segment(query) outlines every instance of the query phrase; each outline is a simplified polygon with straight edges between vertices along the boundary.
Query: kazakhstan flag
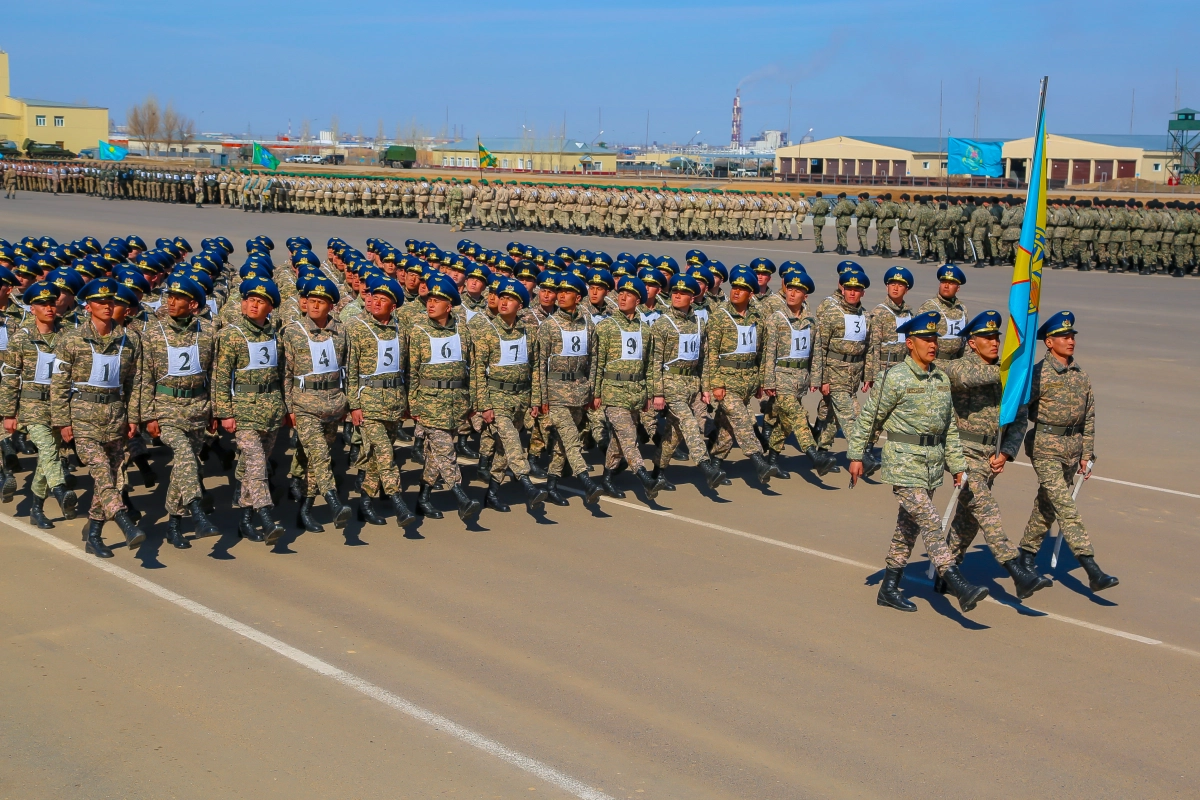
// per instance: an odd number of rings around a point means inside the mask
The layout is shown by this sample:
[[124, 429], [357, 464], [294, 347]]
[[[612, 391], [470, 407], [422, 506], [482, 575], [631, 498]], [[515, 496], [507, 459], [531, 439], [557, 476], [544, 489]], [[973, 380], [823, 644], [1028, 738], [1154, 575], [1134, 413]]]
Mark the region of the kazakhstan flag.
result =
[[100, 160], [121, 161], [125, 159], [128, 154], [128, 150], [104, 141], [99, 141], [98, 146], [98, 154]]
[[270, 151], [255, 141], [253, 145], [253, 152], [252, 163], [274, 170], [278, 168], [280, 162]]

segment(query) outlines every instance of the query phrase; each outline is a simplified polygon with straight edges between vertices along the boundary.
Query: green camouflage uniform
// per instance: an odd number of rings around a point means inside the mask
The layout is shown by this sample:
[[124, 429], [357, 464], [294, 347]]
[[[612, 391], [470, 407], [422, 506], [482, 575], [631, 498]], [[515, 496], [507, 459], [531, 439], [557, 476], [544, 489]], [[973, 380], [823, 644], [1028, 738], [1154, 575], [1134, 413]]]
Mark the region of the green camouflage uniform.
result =
[[63, 328], [56, 324], [53, 332], [43, 334], [38, 332], [35, 321], [31, 316], [27, 323], [19, 327], [10, 339], [3, 366], [4, 376], [0, 384], [0, 418], [17, 418], [18, 426], [26, 431], [29, 439], [38, 449], [38, 459], [32, 482], [34, 495], [44, 499], [49, 489], [64, 484], [65, 479], [60, 458], [61, 439], [51, 425], [50, 403], [51, 381], [55, 367], [54, 353], [56, 345], [63, 335]]
[[644, 468], [637, 441], [637, 431], [647, 399], [646, 371], [649, 355], [649, 338], [652, 328], [635, 311], [631, 318], [620, 311], [604, 318], [595, 328], [596, 344], [590, 367], [593, 396], [600, 398], [602, 412], [612, 431], [605, 462], [606, 469], [615, 469], [623, 457], [633, 471]]
[[816, 314], [816, 340], [813, 347], [812, 384], [819, 387], [829, 383], [830, 392], [824, 399], [818, 445], [821, 449], [829, 449], [835, 438], [839, 424], [847, 432], [857, 415], [855, 395], [864, 380], [864, 363], [868, 346], [868, 321], [861, 304], [850, 306], [840, 293], [819, 305]]
[[794, 315], [785, 303], [772, 303], [766, 318], [766, 340], [762, 355], [762, 389], [775, 391], [775, 413], [778, 420], [770, 432], [769, 447], [772, 452], [781, 453], [788, 435], [794, 434], [800, 450], [805, 451], [816, 445], [802, 401], [810, 389], [812, 341], [815, 330], [815, 321], [806, 304]]
[[361, 444], [358, 468], [364, 475], [361, 491], [367, 497], [376, 496], [381, 487], [384, 494], [390, 496], [401, 490], [401, 478], [394, 448], [400, 425], [407, 411], [407, 389], [404, 384], [404, 371], [408, 358], [408, 341], [398, 318], [381, 323], [368, 313], [351, 319], [344, 329], [348, 344], [345, 393], [350, 411], [362, 411]]
[[500, 316], [490, 319], [485, 315], [474, 317], [471, 339], [474, 350], [471, 360], [471, 393], [473, 406], [479, 413], [491, 409], [495, 419], [484, 428], [485, 435], [493, 441], [493, 456], [490, 478], [498, 483], [503, 482], [506, 468], [518, 479], [529, 473], [529, 462], [520, 438], [519, 431], [526, 418], [533, 397], [541, 397], [541, 387], [535, 383], [541, 377], [531, 366], [536, 360], [536, 322], [531, 322], [527, 316], [519, 314], [511, 327]]
[[470, 331], [451, 314], [443, 327], [427, 317], [413, 323], [408, 331], [409, 381], [409, 404], [412, 416], [419, 421], [425, 434], [425, 462], [423, 481], [427, 486], [434, 486], [440, 476], [448, 487], [462, 482], [454, 448], [454, 435], [470, 411], [470, 390], [469, 381], [471, 342]]
[[342, 323], [330, 318], [324, 328], [318, 327], [308, 316], [283, 326], [281, 337], [284, 347], [284, 396], [287, 410], [294, 415], [299, 444], [295, 460], [303, 462], [306, 477], [307, 497], [315, 497], [336, 489], [332, 468], [331, 449], [335, 444], [348, 408], [340, 369], [348, 362], [348, 341]]
[[561, 477], [565, 463], [569, 463], [575, 475], [587, 474], [589, 470], [583, 457], [579, 434], [587, 406], [591, 402], [590, 359], [595, 340], [593, 323], [580, 305], [571, 314], [559, 308], [538, 328], [538, 379], [542, 393], [540, 404], [549, 406], [548, 423], [555, 433], [549, 470], [550, 475]]
[[966, 306], [957, 297], [947, 300], [939, 294], [923, 303], [917, 310], [917, 314], [933, 311], [938, 313], [941, 317], [938, 323], [939, 341], [938, 359], [944, 361], [956, 359], [962, 356], [966, 347], [964, 338], [960, 335], [970, 318]]
[[729, 454], [735, 441], [746, 456], [762, 454], [762, 446], [753, 430], [753, 418], [747, 406], [761, 386], [759, 359], [763, 347], [764, 321], [751, 304], [744, 313], [738, 313], [730, 303], [713, 313], [706, 328], [702, 386], [703, 391], [710, 392], [717, 388], [725, 388], [724, 400], [717, 401], [714, 395], [715, 419], [719, 432], [711, 454], [721, 460]]
[[848, 247], [848, 239], [847, 232], [850, 226], [851, 218], [855, 212], [855, 206], [846, 198], [840, 198], [832, 210], [832, 214], [835, 218], [835, 225], [837, 246], [844, 249]]

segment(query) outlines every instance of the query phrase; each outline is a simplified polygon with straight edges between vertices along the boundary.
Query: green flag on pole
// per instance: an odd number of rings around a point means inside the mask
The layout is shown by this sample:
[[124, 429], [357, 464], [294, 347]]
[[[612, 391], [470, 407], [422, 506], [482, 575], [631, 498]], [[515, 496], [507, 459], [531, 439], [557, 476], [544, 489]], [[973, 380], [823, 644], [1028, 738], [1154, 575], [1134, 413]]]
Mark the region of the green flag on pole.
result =
[[253, 152], [252, 163], [263, 166], [272, 170], [276, 170], [280, 162], [267, 148], [256, 142], [253, 145]]

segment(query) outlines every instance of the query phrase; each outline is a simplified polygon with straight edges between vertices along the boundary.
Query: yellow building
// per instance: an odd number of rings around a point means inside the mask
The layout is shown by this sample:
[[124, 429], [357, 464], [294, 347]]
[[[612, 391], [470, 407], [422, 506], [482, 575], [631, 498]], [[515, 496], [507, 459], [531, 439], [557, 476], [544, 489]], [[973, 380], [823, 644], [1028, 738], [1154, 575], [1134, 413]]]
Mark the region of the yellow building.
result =
[[[526, 138], [489, 137], [481, 140], [483, 145], [497, 161], [497, 169], [511, 171], [588, 174], [616, 172], [617, 151], [578, 140], [557, 138], [549, 140]], [[475, 139], [465, 140], [434, 146], [431, 151], [434, 167], [478, 169], [478, 147]]]
[[95, 148], [100, 140], [107, 141], [109, 130], [108, 108], [15, 97], [11, 96], [9, 64], [9, 55], [0, 49], [0, 138], [14, 141], [19, 147], [28, 139], [47, 144], [57, 144], [77, 153], [84, 148]]

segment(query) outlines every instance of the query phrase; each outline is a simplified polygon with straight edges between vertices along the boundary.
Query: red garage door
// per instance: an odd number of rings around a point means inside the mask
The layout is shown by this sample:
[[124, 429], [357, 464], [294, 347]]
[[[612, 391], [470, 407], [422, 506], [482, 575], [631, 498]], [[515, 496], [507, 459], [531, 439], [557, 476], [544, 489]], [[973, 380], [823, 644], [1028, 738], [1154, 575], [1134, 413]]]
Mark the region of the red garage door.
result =
[[1095, 162], [1094, 171], [1094, 180], [1097, 182], [1105, 182], [1115, 177], [1114, 172], [1114, 162], [1111, 160], [1101, 161], [1099, 160]]
[[780, 173], [786, 175], [792, 173], [793, 158], [781, 157], [780, 160]]
[[808, 175], [808, 169], [809, 159], [805, 158], [798, 158], [795, 160], [796, 172], [800, 175]]
[[872, 175], [872, 161], [868, 159], [860, 159], [858, 162], [858, 175], [861, 177], [868, 177]]
[[1135, 170], [1136, 162], [1131, 160], [1127, 161], [1123, 160], [1117, 162], [1117, 178], [1131, 178], [1135, 177], [1136, 169]]
[[1057, 180], [1065, 182], [1068, 178], [1069, 166], [1069, 160], [1065, 159], [1052, 159], [1049, 180]]
[[1077, 160], [1072, 163], [1071, 180], [1071, 184], [1086, 184], [1090, 182], [1090, 168], [1091, 162], [1084, 160]]
[[878, 177], [888, 177], [890, 164], [888, 160], [877, 160], [875, 163], [875, 175]]
[[842, 159], [841, 164], [842, 170], [842, 174], [848, 176], [852, 176], [856, 175], [855, 166], [856, 161], [849, 159]]
[[905, 177], [907, 172], [907, 162], [902, 160], [896, 160], [892, 162], [892, 176], [900, 178]]

